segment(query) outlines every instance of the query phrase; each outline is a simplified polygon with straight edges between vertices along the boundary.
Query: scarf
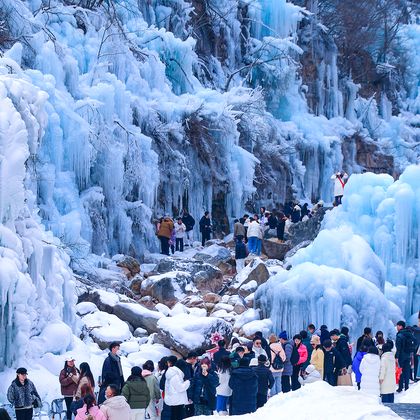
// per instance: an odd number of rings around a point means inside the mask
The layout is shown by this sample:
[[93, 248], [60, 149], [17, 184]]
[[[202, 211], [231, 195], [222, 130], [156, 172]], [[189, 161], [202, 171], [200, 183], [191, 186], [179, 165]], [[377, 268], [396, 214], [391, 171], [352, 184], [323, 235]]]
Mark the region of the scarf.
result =
[[110, 358], [117, 362], [120, 376], [123, 376], [123, 372], [121, 364], [121, 361], [119, 356], [115, 355], [111, 352], [109, 354]]

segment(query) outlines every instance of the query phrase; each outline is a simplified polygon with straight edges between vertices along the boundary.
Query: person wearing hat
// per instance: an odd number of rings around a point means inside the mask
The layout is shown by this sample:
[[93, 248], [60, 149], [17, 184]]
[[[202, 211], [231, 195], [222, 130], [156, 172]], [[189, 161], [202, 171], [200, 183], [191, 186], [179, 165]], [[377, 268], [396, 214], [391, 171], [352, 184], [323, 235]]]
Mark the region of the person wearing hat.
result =
[[32, 420], [33, 414], [33, 408], [37, 407], [41, 404], [41, 400], [34, 384], [27, 377], [28, 373], [26, 368], [21, 367], [16, 370], [17, 377], [12, 382], [7, 391], [7, 397], [10, 403], [14, 406], [17, 420]]
[[313, 335], [311, 338], [310, 343], [313, 349], [311, 355], [310, 364], [314, 366], [315, 368], [320, 374], [321, 379], [323, 378], [324, 368], [324, 353], [322, 349], [320, 338], [318, 335]]
[[99, 405], [103, 403], [105, 399], [105, 392], [108, 385], [112, 384], [117, 387], [118, 392], [120, 392], [124, 383], [124, 379], [123, 374], [120, 358], [118, 354], [120, 347], [120, 342], [112, 342], [109, 346], [110, 351], [108, 357], [104, 361], [102, 371], [102, 382], [100, 385], [100, 389], [98, 399], [98, 403]]
[[279, 335], [279, 340], [283, 347], [284, 351], [286, 355], [286, 358], [284, 362], [284, 367], [282, 373], [282, 392], [285, 393], [290, 392], [291, 388], [291, 378], [293, 371], [293, 367], [291, 362], [291, 358], [293, 351], [294, 343], [290, 340], [288, 340], [288, 336], [286, 331], [282, 331]]
[[241, 358], [239, 361], [239, 367], [232, 371], [229, 381], [229, 386], [232, 390], [232, 394], [230, 412], [231, 415], [240, 415], [255, 412], [257, 408], [258, 377], [252, 367], [249, 366], [249, 361], [245, 358]]
[[146, 409], [150, 402], [150, 392], [147, 383], [142, 374], [142, 368], [136, 366], [131, 369], [131, 374], [128, 378], [122, 390], [122, 394], [126, 399], [130, 407], [131, 411], [131, 420], [143, 420], [145, 416]]
[[253, 361], [256, 360], [256, 367], [253, 368], [255, 373], [257, 374], [258, 380], [257, 403], [257, 409], [265, 405], [267, 401], [268, 394], [268, 390], [274, 386], [274, 378], [272, 373], [269, 368], [270, 364], [266, 356], [262, 354], [258, 356], [258, 359], [252, 359], [250, 365], [251, 366]]
[[71, 419], [72, 413], [71, 406], [73, 398], [76, 393], [78, 386], [79, 382], [80, 374], [79, 370], [75, 367], [75, 360], [73, 356], [68, 356], [65, 360], [64, 368], [61, 371], [59, 375], [59, 380], [61, 388], [61, 393], [64, 398], [66, 405], [67, 410], [66, 413], [67, 419]]

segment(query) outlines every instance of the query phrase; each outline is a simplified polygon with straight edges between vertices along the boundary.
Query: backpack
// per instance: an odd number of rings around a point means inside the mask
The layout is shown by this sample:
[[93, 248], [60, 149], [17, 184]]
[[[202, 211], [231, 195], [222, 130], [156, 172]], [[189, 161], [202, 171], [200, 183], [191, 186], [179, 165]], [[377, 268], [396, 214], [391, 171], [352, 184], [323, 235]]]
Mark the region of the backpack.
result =
[[280, 370], [284, 368], [284, 363], [282, 359], [279, 354], [272, 349], [271, 350], [275, 355], [275, 356], [272, 363], [272, 368], [275, 370]]
[[404, 351], [408, 353], [415, 353], [416, 351], [416, 347], [417, 347], [415, 338], [413, 334], [411, 332], [410, 334], [405, 336], [404, 341]]
[[292, 347], [292, 353], [290, 357], [290, 361], [292, 365], [297, 365], [298, 362], [300, 357], [299, 354], [297, 347], [294, 344]]

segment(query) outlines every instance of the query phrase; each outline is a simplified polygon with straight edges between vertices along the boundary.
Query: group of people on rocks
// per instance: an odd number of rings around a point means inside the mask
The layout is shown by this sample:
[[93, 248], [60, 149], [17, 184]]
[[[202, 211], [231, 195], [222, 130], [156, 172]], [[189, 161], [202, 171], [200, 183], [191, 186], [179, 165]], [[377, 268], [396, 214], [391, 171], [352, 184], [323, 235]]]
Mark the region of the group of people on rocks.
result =
[[[284, 330], [278, 335], [272, 334], [266, 339], [261, 332], [256, 332], [252, 340], [233, 338], [228, 347], [225, 340], [219, 340], [217, 347], [200, 356], [192, 351], [184, 359], [171, 356], [162, 358], [156, 367], [150, 359], [141, 366], [133, 366], [131, 374], [125, 381], [119, 354], [120, 344], [116, 341], [109, 346], [109, 353], [103, 364], [98, 396], [94, 392], [95, 382], [88, 363], [84, 362], [77, 368], [73, 357], [67, 358], [59, 376], [59, 380], [67, 411], [67, 419], [86, 420], [141, 420], [146, 419], [179, 420], [196, 415], [239, 415], [253, 412], [266, 403], [268, 398], [280, 393], [294, 391], [309, 383], [324, 380], [332, 386], [343, 385], [352, 385], [351, 370], [355, 376], [357, 387], [361, 392], [381, 397], [383, 402], [394, 402], [394, 392], [401, 392], [409, 388], [410, 379], [417, 381], [420, 376], [419, 360], [420, 356], [420, 318], [418, 326], [407, 327], [404, 321], [398, 321], [396, 340], [385, 339], [384, 334], [379, 330], [373, 338], [371, 328], [366, 327], [362, 336], [357, 339], [354, 358], [347, 326], [329, 331], [326, 325], [317, 328], [312, 324], [292, 337]], [[17, 376], [8, 389], [7, 397], [14, 406], [17, 420], [32, 420], [33, 408], [42, 403], [34, 384], [27, 378], [27, 369], [22, 367], [16, 370]]]

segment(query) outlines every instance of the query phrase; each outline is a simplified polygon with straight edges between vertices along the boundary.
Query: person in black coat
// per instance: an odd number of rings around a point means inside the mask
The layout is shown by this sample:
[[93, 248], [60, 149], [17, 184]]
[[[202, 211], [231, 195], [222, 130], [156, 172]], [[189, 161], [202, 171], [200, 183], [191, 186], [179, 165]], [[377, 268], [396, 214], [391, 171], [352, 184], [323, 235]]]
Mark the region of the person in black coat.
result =
[[192, 246], [193, 236], [193, 229], [195, 225], [195, 219], [191, 216], [193, 215], [189, 214], [187, 210], [184, 210], [183, 214], [182, 221], [186, 227], [186, 229], [187, 245]]
[[376, 346], [372, 338], [372, 331], [370, 327], [366, 327], [365, 326], [363, 335], [358, 338], [356, 346], [356, 352], [360, 351], [361, 346], [362, 348], [362, 343], [368, 346], [368, 348], [372, 346]]
[[120, 342], [112, 342], [109, 347], [110, 351], [108, 357], [104, 361], [102, 371], [102, 381], [100, 385], [98, 400], [98, 404], [104, 403], [105, 399], [105, 391], [108, 385], [113, 384], [117, 386], [119, 393], [124, 385], [124, 380], [122, 368], [120, 358], [117, 354], [120, 348]]
[[202, 246], [204, 247], [206, 240], [210, 240], [211, 228], [211, 224], [210, 215], [208, 211], [206, 211], [200, 220], [199, 224], [200, 230], [200, 232], [202, 236]]
[[412, 332], [407, 328], [404, 321], [398, 321], [396, 326], [398, 331], [395, 342], [396, 348], [396, 358], [398, 362], [399, 367], [402, 368], [402, 371], [399, 382], [397, 392], [402, 392], [403, 388], [408, 391], [409, 387], [409, 383], [411, 371], [411, 356], [415, 349], [415, 338]]
[[320, 340], [322, 344], [325, 340], [329, 340], [330, 338], [330, 334], [326, 325], [322, 325], [320, 328]]
[[205, 357], [201, 362], [194, 376], [193, 385], [193, 400], [195, 408], [195, 415], [212, 415], [214, 410], [216, 409], [216, 388], [219, 384], [218, 376], [211, 368], [211, 363], [209, 359]]
[[229, 386], [232, 390], [231, 407], [231, 415], [240, 415], [255, 412], [257, 407], [258, 378], [254, 370], [248, 366], [248, 360], [244, 358], [239, 360], [239, 367], [233, 370], [229, 382]]
[[277, 239], [281, 241], [284, 241], [284, 237], [285, 225], [287, 219], [283, 212], [279, 212], [277, 216]]
[[267, 401], [268, 394], [268, 390], [274, 386], [274, 378], [272, 373], [270, 369], [266, 366], [267, 362], [267, 357], [261, 354], [258, 358], [258, 366], [253, 368], [258, 378], [257, 404], [257, 408], [264, 406]]
[[332, 342], [328, 339], [322, 343], [324, 355], [324, 380], [332, 386], [337, 386], [337, 378], [339, 374], [345, 367], [345, 363], [339, 352], [332, 346]]
[[225, 349], [226, 344], [224, 340], [219, 340], [218, 343], [219, 350], [213, 354], [213, 361], [217, 367], [218, 368], [219, 368], [220, 362], [223, 357], [229, 357], [230, 353], [230, 352]]
[[345, 368], [348, 369], [348, 367], [352, 365], [352, 359], [348, 343], [348, 339], [344, 334], [340, 334], [338, 330], [336, 329], [335, 329], [330, 332], [330, 336], [331, 338], [335, 343], [335, 348], [340, 354], [345, 363]]

